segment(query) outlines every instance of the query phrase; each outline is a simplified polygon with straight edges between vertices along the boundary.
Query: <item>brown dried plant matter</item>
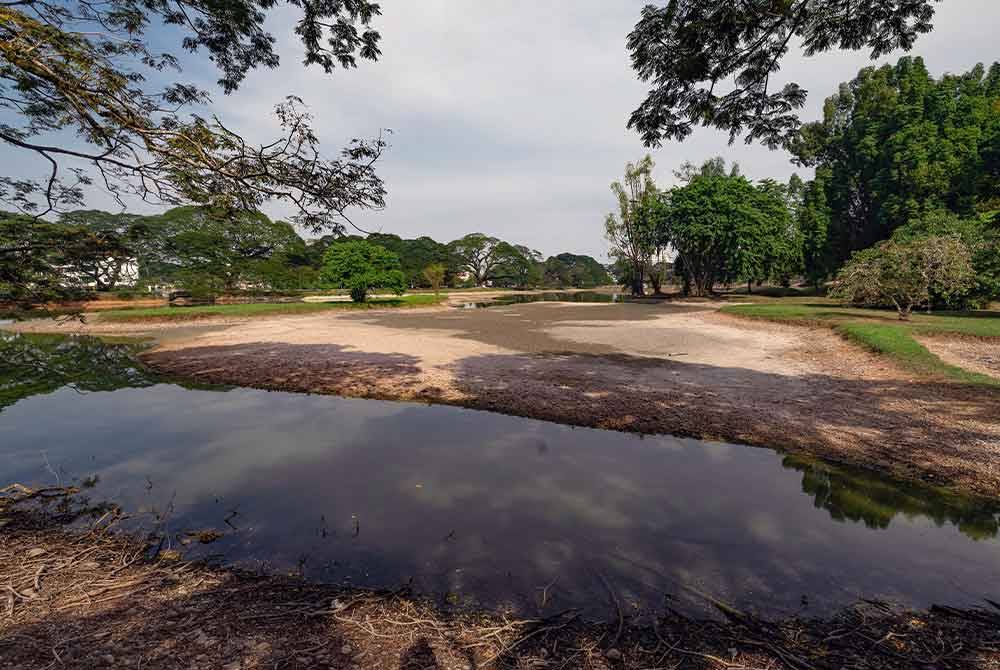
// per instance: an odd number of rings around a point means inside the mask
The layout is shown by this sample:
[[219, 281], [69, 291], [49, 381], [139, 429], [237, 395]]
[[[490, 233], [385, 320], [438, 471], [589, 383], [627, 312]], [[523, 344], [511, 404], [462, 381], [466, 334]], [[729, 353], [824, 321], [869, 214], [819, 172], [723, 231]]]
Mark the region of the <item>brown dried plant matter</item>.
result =
[[66, 519], [92, 510], [76, 502], [72, 490], [35, 490], [13, 486], [0, 490], [0, 668], [187, 668], [233, 670], [244, 668], [300, 668], [416, 670], [528, 668], [640, 669], [695, 668], [943, 668], [987, 670], [1000, 667], [1000, 604], [985, 602], [982, 609], [962, 610], [940, 607], [910, 612], [877, 602], [861, 602], [829, 619], [765, 621], [718, 603], [719, 620], [694, 620], [672, 611], [636, 612], [614, 607], [607, 622], [587, 622], [571, 610], [533, 618], [500, 611], [458, 611], [400, 590], [389, 592], [351, 590], [283, 576], [265, 576], [181, 560], [138, 538], [114, 531], [115, 513], [105, 513], [89, 523], [67, 528]]

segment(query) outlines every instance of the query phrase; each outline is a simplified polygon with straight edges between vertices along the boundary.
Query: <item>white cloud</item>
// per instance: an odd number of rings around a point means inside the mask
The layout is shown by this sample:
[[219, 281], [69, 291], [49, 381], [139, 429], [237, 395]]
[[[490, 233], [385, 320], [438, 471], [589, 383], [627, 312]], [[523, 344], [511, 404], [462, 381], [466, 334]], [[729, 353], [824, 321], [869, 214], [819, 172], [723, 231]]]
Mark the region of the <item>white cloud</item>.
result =
[[[393, 128], [392, 145], [380, 168], [390, 192], [388, 209], [356, 217], [361, 226], [411, 237], [427, 234], [444, 242], [475, 229], [534, 247], [547, 254], [570, 251], [604, 257], [603, 215], [615, 205], [607, 185], [621, 174], [624, 164], [646, 152], [637, 136], [625, 128], [627, 117], [644, 96], [645, 88], [631, 72], [624, 42], [646, 0], [611, 3], [598, 0], [483, 0], [476, 2], [383, 0], [383, 16], [377, 25], [383, 36], [383, 59], [328, 76], [318, 69], [300, 67], [301, 49], [292, 31], [294, 15], [289, 9], [275, 14], [269, 27], [279, 40], [283, 62], [279, 70], [253, 73], [239, 92], [229, 97], [215, 95], [219, 115], [260, 142], [275, 132], [271, 108], [287, 94], [297, 94], [309, 104], [326, 149], [333, 152], [351, 137], [373, 135], [381, 128]], [[992, 0], [953, 0], [939, 5], [935, 32], [918, 41], [916, 49], [934, 73], [966, 70], [977, 62], [998, 58], [991, 29], [1000, 23], [1000, 4]], [[725, 134], [702, 129], [686, 142], [655, 150], [658, 180], [669, 184], [672, 170], [686, 159], [696, 161], [719, 154], [741, 163], [747, 176], [786, 178], [795, 170], [784, 152], [740, 144], [730, 147]], [[811, 95], [803, 119], [816, 118], [826, 95], [868, 63], [867, 54], [836, 52], [809, 59], [789, 57], [780, 76], [806, 86]], [[215, 79], [212, 71], [199, 67], [208, 85]]]

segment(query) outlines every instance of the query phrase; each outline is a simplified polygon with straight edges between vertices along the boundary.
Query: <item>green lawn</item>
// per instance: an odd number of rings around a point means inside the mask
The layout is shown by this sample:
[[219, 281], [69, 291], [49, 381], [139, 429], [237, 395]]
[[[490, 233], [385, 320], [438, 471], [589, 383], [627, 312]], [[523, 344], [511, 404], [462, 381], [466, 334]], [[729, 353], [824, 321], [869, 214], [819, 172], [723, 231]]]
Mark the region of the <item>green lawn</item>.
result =
[[984, 338], [1000, 338], [1000, 313], [989, 311], [962, 313], [913, 314], [908, 322], [900, 321], [894, 311], [842, 307], [834, 303], [810, 299], [791, 302], [777, 301], [747, 305], [730, 305], [722, 308], [723, 312], [749, 318], [796, 324], [830, 327], [848, 339], [876, 352], [889, 356], [906, 368], [921, 375], [942, 377], [965, 383], [1000, 387], [1000, 380], [986, 375], [970, 372], [942, 361], [914, 338], [913, 334], [953, 334]]
[[189, 307], [162, 307], [100, 311], [98, 317], [100, 321], [123, 322], [156, 321], [183, 321], [205, 319], [215, 317], [248, 317], [270, 315], [283, 315], [308, 314], [333, 310], [361, 310], [391, 308], [407, 308], [433, 306], [445, 299], [445, 295], [438, 296], [421, 294], [389, 298], [373, 299], [363, 303], [346, 302], [280, 303], [263, 303], [197, 306]]

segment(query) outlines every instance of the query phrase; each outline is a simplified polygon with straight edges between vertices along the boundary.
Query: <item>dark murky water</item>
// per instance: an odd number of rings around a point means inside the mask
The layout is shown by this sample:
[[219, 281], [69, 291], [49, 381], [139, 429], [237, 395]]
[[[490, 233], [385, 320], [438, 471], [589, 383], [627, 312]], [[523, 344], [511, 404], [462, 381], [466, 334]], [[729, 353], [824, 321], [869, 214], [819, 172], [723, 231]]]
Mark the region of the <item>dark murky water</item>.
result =
[[513, 606], [529, 610], [579, 606], [596, 615], [608, 611], [608, 587], [622, 594], [625, 605], [697, 607], [704, 593], [741, 607], [769, 613], [823, 613], [860, 597], [886, 597], [913, 604], [969, 604], [1000, 597], [1000, 511], [957, 497], [789, 458], [767, 450], [664, 437], [646, 438], [454, 408], [245, 390], [196, 390], [157, 381], [132, 364], [129, 350], [86, 339], [14, 338], [0, 333], [0, 481], [36, 484], [99, 479], [90, 496], [119, 502], [140, 523], [163, 532], [176, 547], [187, 529], [213, 528], [226, 533], [217, 543], [187, 547], [191, 553], [358, 586], [395, 587], [411, 579], [417, 588], [452, 603]]
[[540, 302], [600, 303], [609, 303], [628, 302], [634, 300], [629, 296], [622, 294], [585, 291], [577, 292], [551, 292], [516, 294], [505, 294], [491, 300], [478, 302], [468, 302], [461, 305], [462, 308], [472, 309]]

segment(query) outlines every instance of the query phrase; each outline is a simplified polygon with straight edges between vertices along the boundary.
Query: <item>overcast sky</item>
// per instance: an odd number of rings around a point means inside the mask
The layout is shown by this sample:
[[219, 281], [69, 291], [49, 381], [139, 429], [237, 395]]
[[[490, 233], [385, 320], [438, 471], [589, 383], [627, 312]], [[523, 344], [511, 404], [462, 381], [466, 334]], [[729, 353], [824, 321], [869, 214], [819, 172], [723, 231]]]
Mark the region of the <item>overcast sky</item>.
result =
[[[606, 261], [603, 218], [615, 206], [608, 184], [621, 175], [625, 162], [640, 158], [646, 151], [636, 135], [624, 128], [629, 115], [646, 93], [631, 71], [624, 42], [646, 1], [570, 0], [382, 0], [383, 14], [377, 25], [383, 36], [381, 60], [330, 75], [300, 66], [301, 49], [292, 32], [293, 12], [276, 13], [268, 25], [279, 41], [282, 64], [278, 70], [254, 72], [236, 95], [224, 96], [215, 88], [213, 109], [230, 125], [240, 128], [256, 141], [267, 141], [275, 132], [271, 108], [287, 94], [299, 95], [309, 104], [326, 151], [334, 152], [350, 137], [375, 135], [380, 128], [392, 128], [391, 147], [379, 166], [389, 192], [387, 209], [355, 218], [361, 226], [407, 237], [427, 235], [444, 242], [476, 230], [535, 248], [547, 255], [566, 251], [589, 254]], [[934, 32], [920, 39], [912, 53], [923, 56], [932, 74], [965, 71], [978, 62], [1000, 60], [996, 37], [1000, 21], [998, 0], [946, 0], [939, 5]], [[653, 151], [658, 183], [672, 183], [672, 170], [685, 160], [700, 161], [716, 154], [740, 162], [747, 177], [786, 179], [795, 169], [784, 152], [740, 144], [728, 147], [728, 135], [700, 128], [690, 140]], [[779, 77], [798, 82], [811, 92], [802, 120], [817, 119], [824, 98], [869, 62], [866, 54], [836, 52], [809, 59], [789, 55]], [[216, 74], [189, 61], [184, 75], [208, 85]], [[108, 200], [96, 192], [92, 203], [112, 209]], [[882, 59], [894, 62], [901, 53]]]

